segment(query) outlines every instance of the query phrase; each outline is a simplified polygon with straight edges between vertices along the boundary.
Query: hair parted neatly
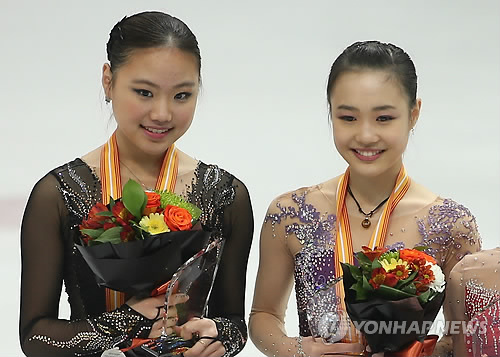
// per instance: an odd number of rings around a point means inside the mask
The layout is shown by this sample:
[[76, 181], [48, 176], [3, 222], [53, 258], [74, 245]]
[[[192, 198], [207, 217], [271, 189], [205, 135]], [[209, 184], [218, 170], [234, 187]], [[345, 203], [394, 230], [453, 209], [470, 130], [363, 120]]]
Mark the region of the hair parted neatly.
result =
[[177, 48], [193, 55], [196, 59], [198, 63], [198, 73], [200, 76], [201, 70], [201, 56], [196, 37], [185, 23], [177, 18], [162, 12], [151, 11], [138, 13], [128, 17], [126, 16], [113, 27], [109, 35], [109, 39], [106, 46], [107, 52], [107, 56], [110, 66], [112, 72], [116, 71], [127, 61], [128, 57], [134, 50], [138, 49], [167, 46]]
[[345, 49], [334, 62], [331, 67], [327, 87], [327, 96], [328, 102], [331, 108], [331, 97], [335, 83], [339, 76], [343, 73], [356, 70], [370, 69], [377, 70], [384, 70], [394, 75], [399, 82], [403, 90], [408, 97], [410, 108], [416, 104], [417, 82], [417, 76], [414, 64], [408, 54], [402, 49], [390, 43], [384, 43], [377, 41], [365, 41], [354, 43]]

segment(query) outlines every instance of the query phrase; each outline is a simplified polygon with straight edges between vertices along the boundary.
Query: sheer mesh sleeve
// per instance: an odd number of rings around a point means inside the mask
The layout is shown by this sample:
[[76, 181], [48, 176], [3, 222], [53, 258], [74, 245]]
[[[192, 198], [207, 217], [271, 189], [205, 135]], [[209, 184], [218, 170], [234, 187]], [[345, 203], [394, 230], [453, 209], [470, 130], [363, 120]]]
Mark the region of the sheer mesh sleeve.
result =
[[58, 319], [58, 309], [66, 261], [64, 251], [63, 232], [63, 222], [68, 213], [58, 188], [59, 184], [55, 176], [49, 174], [37, 183], [31, 194], [24, 214], [21, 231], [22, 276], [21, 281], [20, 334], [21, 347], [27, 356], [50, 356], [93, 355], [113, 346], [114, 343], [128, 338], [148, 335], [152, 322], [125, 305], [117, 310], [97, 316], [71, 321]]
[[[469, 209], [462, 205], [450, 199], [445, 199], [441, 205], [434, 206], [429, 212], [426, 223], [428, 227], [423, 241], [424, 245], [429, 246], [436, 259], [441, 266], [445, 276], [449, 278], [453, 268], [465, 255], [479, 251], [481, 247], [481, 240], [476, 221]], [[434, 355], [440, 355], [445, 353], [445, 351], [451, 351], [452, 340], [452, 336], [448, 335], [444, 335], [437, 344]], [[453, 321], [452, 305], [446, 302], [443, 306], [443, 313], [446, 321]], [[446, 293], [448, 297], [456, 292], [450, 291], [450, 284], [447, 284]]]
[[281, 223], [280, 212], [277, 206], [277, 199], [271, 203], [261, 230], [259, 253], [260, 258], [252, 309], [250, 317], [250, 334], [253, 342], [260, 351], [269, 356], [294, 356], [297, 352], [297, 342], [295, 338], [288, 337], [284, 324], [285, 312], [293, 285], [294, 259], [287, 245], [285, 228], [285, 224]]
[[[460, 264], [457, 264], [451, 272], [447, 281], [447, 293], [445, 303], [445, 305], [450, 305], [450, 308], [448, 312], [448, 317], [450, 321], [466, 321], [464, 298], [465, 300], [465, 287], [463, 275], [463, 270]], [[453, 335], [453, 351], [456, 356], [467, 356], [464, 343], [464, 335], [462, 329], [459, 329], [458, 333]]]
[[247, 190], [243, 183], [235, 179], [232, 184], [234, 189], [230, 195], [234, 194], [234, 201], [224, 209], [224, 233], [225, 240], [224, 249], [209, 303], [209, 315], [216, 323], [220, 338], [226, 350], [225, 357], [234, 355], [241, 351], [247, 341], [247, 330], [244, 318], [245, 314], [244, 308], [247, 264], [253, 236], [254, 221], [250, 198]]

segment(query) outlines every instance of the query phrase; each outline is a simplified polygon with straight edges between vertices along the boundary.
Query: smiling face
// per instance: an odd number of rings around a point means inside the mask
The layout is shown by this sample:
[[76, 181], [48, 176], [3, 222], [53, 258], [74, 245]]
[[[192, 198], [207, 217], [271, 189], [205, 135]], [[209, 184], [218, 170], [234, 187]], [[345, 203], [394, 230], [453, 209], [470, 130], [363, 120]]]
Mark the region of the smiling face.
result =
[[341, 74], [336, 80], [330, 98], [334, 140], [337, 150], [350, 166], [351, 173], [369, 177], [375, 177], [387, 174], [397, 174], [402, 164], [402, 156], [408, 141], [409, 132], [418, 119], [421, 102], [419, 99], [414, 109], [409, 107], [409, 100], [395, 76], [386, 71], [366, 69], [346, 72]]
[[194, 56], [177, 48], [167, 47], [159, 47], [134, 50], [123, 65], [119, 69], [112, 73], [108, 64], [104, 64], [102, 82], [107, 97], [112, 100], [113, 111], [117, 124], [117, 139], [120, 146], [126, 145], [128, 149], [155, 156], [162, 155], [168, 147], [183, 135], [191, 124], [194, 115], [199, 89], [199, 64]]

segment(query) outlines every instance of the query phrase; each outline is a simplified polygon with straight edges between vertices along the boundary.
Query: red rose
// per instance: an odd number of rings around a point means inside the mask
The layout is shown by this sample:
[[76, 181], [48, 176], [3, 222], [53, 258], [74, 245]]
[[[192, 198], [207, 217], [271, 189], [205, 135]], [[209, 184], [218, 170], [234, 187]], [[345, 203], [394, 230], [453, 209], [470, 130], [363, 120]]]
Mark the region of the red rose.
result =
[[167, 205], [163, 212], [164, 216], [164, 220], [167, 225], [171, 231], [181, 231], [190, 230], [192, 227], [192, 217], [190, 213], [186, 209], [179, 207], [171, 205]]
[[148, 216], [152, 213], [157, 213], [160, 208], [161, 200], [161, 195], [155, 192], [145, 192], [147, 196], [147, 203], [145, 207], [143, 212], [143, 216]]

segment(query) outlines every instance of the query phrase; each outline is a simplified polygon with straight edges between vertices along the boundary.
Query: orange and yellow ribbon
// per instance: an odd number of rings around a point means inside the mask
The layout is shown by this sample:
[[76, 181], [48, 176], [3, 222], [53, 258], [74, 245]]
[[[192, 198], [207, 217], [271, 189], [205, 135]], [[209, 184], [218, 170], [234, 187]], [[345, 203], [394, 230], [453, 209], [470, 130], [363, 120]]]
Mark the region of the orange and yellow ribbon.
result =
[[[342, 268], [340, 262], [345, 263], [354, 264], [354, 254], [348, 213], [346, 203], [347, 190], [350, 173], [349, 167], [344, 174], [340, 177], [337, 188], [336, 197], [337, 228], [334, 258], [335, 269], [337, 277], [342, 275]], [[403, 166], [402, 166], [396, 180], [395, 185], [373, 232], [369, 244], [369, 248], [384, 247], [390, 216], [393, 211], [408, 190], [411, 181]], [[342, 342], [356, 342], [360, 341], [358, 335], [355, 331], [353, 324]], [[342, 279], [336, 286], [337, 296], [344, 296], [344, 290]], [[345, 304], [344, 299], [340, 299], [342, 308], [345, 312]]]
[[[110, 203], [110, 197], [116, 200], [122, 197], [122, 190], [120, 164], [118, 147], [115, 132], [106, 143], [101, 150], [100, 168], [100, 173], [102, 196], [102, 203], [106, 205]], [[156, 184], [156, 190], [173, 192], [175, 188], [178, 170], [178, 153], [173, 143], [166, 151]], [[106, 288], [106, 310], [111, 311], [119, 307], [125, 303], [125, 294], [117, 291]]]

